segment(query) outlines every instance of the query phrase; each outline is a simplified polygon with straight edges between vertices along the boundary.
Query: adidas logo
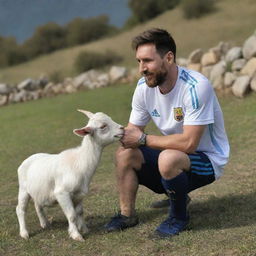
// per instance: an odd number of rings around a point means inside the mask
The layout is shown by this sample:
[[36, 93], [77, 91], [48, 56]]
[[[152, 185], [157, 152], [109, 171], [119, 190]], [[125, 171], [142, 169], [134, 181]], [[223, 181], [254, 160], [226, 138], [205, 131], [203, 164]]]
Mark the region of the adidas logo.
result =
[[151, 114], [153, 117], [160, 117], [160, 115], [156, 109], [154, 109]]

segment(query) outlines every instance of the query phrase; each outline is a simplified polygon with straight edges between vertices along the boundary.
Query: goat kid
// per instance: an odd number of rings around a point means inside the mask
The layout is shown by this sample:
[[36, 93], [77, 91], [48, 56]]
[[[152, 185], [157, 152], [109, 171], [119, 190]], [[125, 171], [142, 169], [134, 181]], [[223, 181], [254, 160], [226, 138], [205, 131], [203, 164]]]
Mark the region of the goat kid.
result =
[[46, 228], [49, 224], [43, 210], [44, 207], [52, 205], [58, 201], [68, 221], [68, 229], [70, 237], [75, 240], [82, 241], [84, 240], [81, 234], [88, 233], [88, 229], [83, 218], [83, 209], [82, 202], [84, 195], [88, 192], [89, 184], [100, 160], [103, 148], [107, 145], [119, 140], [123, 135], [124, 131], [122, 126], [114, 122], [110, 117], [103, 113], [98, 113], [94, 114], [88, 111], [82, 110], [77, 110], [88, 116], [89, 120], [88, 124], [84, 127], [73, 131], [76, 135], [83, 137], [82, 143], [79, 147], [66, 150], [58, 154], [54, 154], [40, 153], [32, 155], [25, 160], [18, 168], [19, 189], [18, 198], [18, 204], [16, 208], [16, 212], [18, 219], [20, 230], [20, 236], [26, 239], [30, 237], [26, 227], [25, 218], [26, 209], [30, 198], [33, 199], [36, 211], [42, 228]]

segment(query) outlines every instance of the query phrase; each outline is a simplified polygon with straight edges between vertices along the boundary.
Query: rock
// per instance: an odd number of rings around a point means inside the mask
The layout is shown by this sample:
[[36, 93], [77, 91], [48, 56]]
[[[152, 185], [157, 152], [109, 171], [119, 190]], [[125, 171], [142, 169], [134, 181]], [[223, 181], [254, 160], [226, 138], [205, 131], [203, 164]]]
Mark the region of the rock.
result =
[[252, 90], [252, 91], [256, 92], [256, 74], [252, 79], [250, 83], [250, 87]]
[[112, 66], [109, 72], [110, 81], [114, 83], [123, 78], [127, 75], [127, 69], [125, 67], [113, 66]]
[[23, 81], [19, 84], [17, 86], [18, 89], [21, 90], [27, 90], [32, 91], [38, 89], [39, 89], [39, 84], [37, 82], [30, 78], [27, 79]]
[[199, 63], [192, 63], [188, 64], [187, 68], [195, 71], [200, 72], [201, 70], [201, 64]]
[[238, 59], [233, 62], [231, 67], [232, 71], [240, 71], [245, 65], [247, 61], [246, 60], [241, 58], [242, 59]]
[[214, 89], [221, 90], [224, 88], [224, 80], [223, 76], [219, 76], [217, 77], [216, 77], [214, 81], [212, 83]]
[[205, 66], [201, 68], [201, 73], [208, 78], [210, 78], [210, 74], [213, 68], [213, 66], [211, 65], [209, 66]]
[[201, 62], [201, 59], [204, 53], [202, 49], [197, 49], [195, 50], [190, 54], [188, 58], [188, 62], [189, 64], [192, 63], [194, 64], [195, 63], [197, 64]]
[[241, 72], [242, 75], [247, 75], [252, 77], [256, 72], [256, 57], [252, 58], [251, 58], [242, 69]]
[[84, 81], [88, 80], [88, 75], [86, 71], [85, 73], [83, 73], [73, 79], [73, 81], [72, 81], [76, 89], [77, 87], [77, 89], [83, 86], [84, 82]]
[[204, 54], [203, 55], [201, 59], [201, 62], [202, 66], [207, 66], [216, 64], [219, 60], [220, 58], [216, 52], [214, 51], [210, 51]]
[[231, 87], [233, 83], [236, 79], [236, 75], [234, 73], [230, 72], [226, 72], [224, 76], [224, 84], [225, 88]]
[[230, 49], [225, 56], [226, 63], [227, 62], [232, 62], [240, 58], [241, 56], [242, 58], [242, 48], [240, 47], [234, 47]]
[[0, 84], [0, 94], [4, 95], [9, 94], [12, 90], [12, 89], [9, 85], [5, 84]]
[[238, 97], [243, 98], [249, 90], [250, 88], [250, 77], [248, 76], [239, 76], [235, 81], [232, 87], [232, 91], [235, 96]]
[[42, 92], [43, 95], [47, 97], [55, 95], [54, 94], [53, 90], [54, 84], [51, 82], [49, 82], [44, 88]]
[[251, 58], [256, 56], [256, 30], [254, 34], [255, 35], [250, 36], [245, 42], [243, 46], [242, 52], [245, 59], [249, 60]]
[[11, 94], [10, 97], [10, 101], [14, 103], [16, 103], [23, 102], [27, 100], [28, 92], [25, 90], [19, 90], [21, 91], [17, 91]]
[[76, 87], [75, 87], [71, 84], [69, 84], [65, 86], [65, 92], [69, 94], [73, 93], [77, 91]]
[[227, 65], [225, 61], [223, 60], [219, 62], [215, 65], [213, 67], [210, 74], [210, 80], [213, 84], [217, 78], [219, 81], [219, 78], [223, 76], [226, 70]]
[[185, 58], [177, 58], [176, 61], [177, 65], [185, 67], [187, 67], [188, 63], [188, 60]]
[[230, 44], [227, 42], [223, 42], [221, 41], [215, 48], [219, 49], [219, 51], [221, 55], [221, 56], [225, 56], [230, 48]]
[[8, 102], [8, 96], [6, 95], [0, 95], [0, 106], [6, 105]]
[[97, 77], [97, 82], [98, 80], [99, 87], [105, 87], [109, 85], [110, 81], [109, 75], [106, 73], [104, 73], [102, 74]]

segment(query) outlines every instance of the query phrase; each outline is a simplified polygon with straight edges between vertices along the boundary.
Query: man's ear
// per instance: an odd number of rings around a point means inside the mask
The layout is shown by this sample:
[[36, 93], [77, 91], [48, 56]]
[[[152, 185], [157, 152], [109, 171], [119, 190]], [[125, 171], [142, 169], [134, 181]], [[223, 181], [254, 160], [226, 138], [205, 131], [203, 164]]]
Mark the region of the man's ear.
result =
[[84, 128], [75, 129], [74, 128], [73, 133], [79, 136], [83, 137], [89, 134], [93, 135], [91, 134], [93, 134], [93, 129], [90, 127], [82, 127]]
[[168, 63], [171, 64], [174, 62], [174, 53], [173, 55], [172, 51], [168, 51], [170, 52], [167, 52], [166, 57]]

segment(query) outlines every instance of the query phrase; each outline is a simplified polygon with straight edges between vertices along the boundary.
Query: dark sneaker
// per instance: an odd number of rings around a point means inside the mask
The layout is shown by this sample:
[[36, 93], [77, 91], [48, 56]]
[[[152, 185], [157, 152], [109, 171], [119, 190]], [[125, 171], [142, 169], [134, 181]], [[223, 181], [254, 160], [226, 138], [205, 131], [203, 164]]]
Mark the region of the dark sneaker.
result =
[[120, 213], [119, 213], [113, 217], [112, 218], [109, 223], [107, 223], [104, 227], [105, 231], [109, 232], [116, 231], [120, 231], [125, 229], [128, 228], [132, 227], [138, 224], [139, 223], [138, 219], [139, 218], [135, 215], [129, 217], [125, 216]]
[[158, 226], [153, 235], [152, 238], [170, 238], [175, 235], [179, 235], [178, 234], [186, 229], [189, 222], [189, 220], [183, 221], [184, 220], [179, 220], [173, 217], [170, 217], [168, 218]]
[[[161, 200], [153, 202], [150, 206], [150, 208], [166, 208], [170, 206], [170, 200], [168, 199], [163, 199], [165, 200]], [[187, 198], [187, 207], [191, 201], [191, 199], [188, 195]]]

